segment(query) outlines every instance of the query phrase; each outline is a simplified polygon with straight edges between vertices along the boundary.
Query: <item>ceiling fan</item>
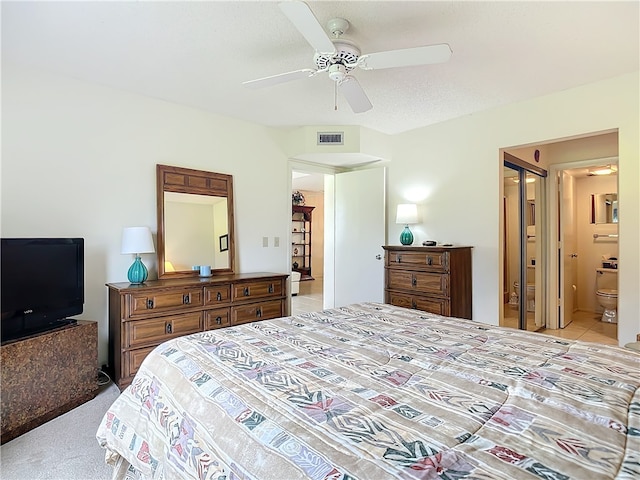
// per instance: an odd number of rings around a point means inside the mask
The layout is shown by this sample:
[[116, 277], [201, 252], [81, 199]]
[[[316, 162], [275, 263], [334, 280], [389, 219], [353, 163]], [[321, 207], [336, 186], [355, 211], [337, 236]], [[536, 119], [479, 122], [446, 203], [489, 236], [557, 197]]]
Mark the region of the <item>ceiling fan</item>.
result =
[[332, 38], [326, 33], [307, 4], [297, 0], [280, 2], [278, 6], [315, 50], [314, 61], [315, 69], [307, 68], [243, 82], [248, 88], [263, 88], [294, 80], [310, 77], [327, 72], [330, 79], [334, 81], [336, 89], [339, 89], [355, 113], [366, 112], [373, 107], [368, 97], [355, 77], [350, 74], [356, 68], [371, 70], [441, 63], [449, 60], [452, 53], [449, 44], [437, 44], [361, 55], [361, 51], [355, 43], [341, 37], [349, 27], [349, 22], [341, 18], [336, 18], [329, 21], [327, 26]]

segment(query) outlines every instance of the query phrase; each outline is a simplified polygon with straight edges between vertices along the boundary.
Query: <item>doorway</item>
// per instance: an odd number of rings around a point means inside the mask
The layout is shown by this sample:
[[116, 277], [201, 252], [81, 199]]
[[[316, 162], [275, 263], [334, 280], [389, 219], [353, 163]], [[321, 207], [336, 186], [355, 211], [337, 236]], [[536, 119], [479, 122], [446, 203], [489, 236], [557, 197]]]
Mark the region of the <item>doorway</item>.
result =
[[[608, 195], [617, 191], [617, 174], [610, 175], [609, 186], [586, 188], [585, 180], [593, 182], [595, 177], [588, 171], [618, 163], [618, 130], [610, 130], [516, 147], [510, 147], [507, 151], [515, 157], [530, 159], [526, 166], [538, 163], [549, 172], [545, 181], [544, 206], [538, 207], [538, 194], [536, 190], [536, 225], [541, 219], [544, 233], [538, 231], [536, 226], [536, 237], [540, 237], [544, 261], [536, 258], [536, 266], [541, 262], [547, 273], [544, 277], [536, 272], [536, 287], [539, 279], [544, 283], [542, 313], [547, 327], [538, 332], [569, 339], [577, 339], [617, 345], [617, 325], [602, 323], [601, 318], [603, 313], [596, 300], [596, 270], [601, 264], [603, 254], [614, 258], [617, 254], [617, 223], [596, 223], [586, 222], [591, 209], [591, 194], [602, 193], [607, 201]], [[509, 311], [509, 294], [514, 292], [513, 283], [509, 279], [507, 233], [507, 191], [509, 170], [505, 169], [503, 159], [504, 191], [501, 220], [501, 235], [504, 231], [501, 257], [503, 262], [502, 277], [503, 290], [500, 321], [502, 326], [505, 316], [514, 315], [513, 310]], [[611, 205], [611, 218], [613, 218], [613, 205]], [[536, 307], [539, 302], [536, 292]]]
[[[310, 274], [291, 278], [298, 283], [292, 291], [290, 315], [318, 311], [324, 309], [324, 258], [325, 254], [324, 243], [325, 234], [332, 234], [327, 228], [332, 229], [331, 224], [325, 224], [325, 177], [332, 174], [297, 169], [293, 168], [291, 176], [292, 195], [301, 194], [303, 206], [312, 209], [309, 216], [311, 228], [305, 232], [305, 223], [300, 221], [300, 214], [292, 213], [291, 222], [292, 250], [291, 266], [292, 274], [296, 271], [301, 263], [306, 262], [305, 266]], [[308, 258], [301, 255], [304, 248], [311, 249], [311, 254]]]
[[550, 288], [557, 298], [557, 308], [551, 311], [549, 320], [562, 330], [577, 321], [583, 324], [591, 322], [594, 332], [617, 341], [617, 319], [603, 315], [605, 309], [600, 303], [596, 291], [603, 289], [617, 290], [618, 242], [618, 192], [617, 156], [553, 165], [550, 170], [555, 188], [550, 193], [551, 200], [558, 206], [550, 212], [558, 217], [551, 220], [550, 236], [557, 239], [558, 250], [550, 259], [551, 268], [558, 270], [557, 282], [552, 282]]
[[[386, 206], [386, 167], [375, 166], [330, 172], [320, 166], [302, 166], [292, 163], [292, 193], [297, 186], [301, 192], [312, 191], [309, 184], [316, 175], [320, 175], [315, 191], [322, 189], [322, 201], [310, 193], [308, 198], [316, 198], [314, 214], [321, 202], [324, 211], [322, 227], [313, 226], [312, 230], [324, 237], [318, 240], [314, 235], [312, 243], [321, 244], [322, 248], [314, 246], [312, 251], [316, 254], [316, 261], [322, 260], [322, 269], [312, 262], [313, 281], [300, 282], [299, 295], [292, 298], [291, 313], [298, 307], [314, 311], [366, 301], [384, 302], [384, 252], [382, 246], [386, 244]], [[318, 303], [305, 307], [300, 299], [308, 293], [322, 299], [322, 308], [317, 308]], [[297, 178], [293, 179], [294, 171], [310, 174], [305, 176], [296, 174]], [[290, 241], [293, 237], [294, 229], [292, 225]]]

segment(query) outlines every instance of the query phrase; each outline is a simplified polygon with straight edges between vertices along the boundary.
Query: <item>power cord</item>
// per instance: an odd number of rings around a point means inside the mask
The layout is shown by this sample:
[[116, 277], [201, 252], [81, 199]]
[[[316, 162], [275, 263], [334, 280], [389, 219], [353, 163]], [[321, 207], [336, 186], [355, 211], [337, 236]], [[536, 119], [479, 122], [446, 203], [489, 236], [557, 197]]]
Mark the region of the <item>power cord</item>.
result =
[[101, 386], [109, 384], [112, 381], [109, 375], [101, 369], [98, 369], [98, 386]]

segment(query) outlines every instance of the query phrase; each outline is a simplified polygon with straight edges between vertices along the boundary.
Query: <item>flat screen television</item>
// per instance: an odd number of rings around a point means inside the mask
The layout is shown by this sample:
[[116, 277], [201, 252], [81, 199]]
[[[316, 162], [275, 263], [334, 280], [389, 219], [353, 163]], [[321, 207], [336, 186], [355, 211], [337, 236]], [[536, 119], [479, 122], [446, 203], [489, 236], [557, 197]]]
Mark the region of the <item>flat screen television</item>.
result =
[[84, 238], [1, 238], [0, 243], [0, 268], [1, 314], [0, 335], [2, 344], [7, 342], [76, 322], [71, 317], [83, 313], [84, 295]]

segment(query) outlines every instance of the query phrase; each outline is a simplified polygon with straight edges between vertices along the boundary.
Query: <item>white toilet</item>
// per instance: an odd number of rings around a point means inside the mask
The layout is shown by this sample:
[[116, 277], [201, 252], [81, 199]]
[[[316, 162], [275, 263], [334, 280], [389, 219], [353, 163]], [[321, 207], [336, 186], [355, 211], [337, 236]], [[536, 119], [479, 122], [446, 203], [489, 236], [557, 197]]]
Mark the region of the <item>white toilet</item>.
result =
[[[535, 311], [535, 284], [531, 283], [527, 283], [526, 296], [526, 310], [531, 312]], [[518, 299], [522, 298], [520, 294], [519, 283], [518, 281], [514, 281], [514, 289]]]
[[617, 283], [617, 269], [605, 268], [596, 268], [596, 295], [598, 303], [604, 310], [602, 317], [602, 322], [611, 323], [617, 323], [617, 300], [618, 296]]

